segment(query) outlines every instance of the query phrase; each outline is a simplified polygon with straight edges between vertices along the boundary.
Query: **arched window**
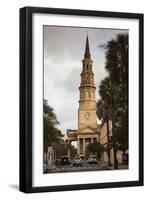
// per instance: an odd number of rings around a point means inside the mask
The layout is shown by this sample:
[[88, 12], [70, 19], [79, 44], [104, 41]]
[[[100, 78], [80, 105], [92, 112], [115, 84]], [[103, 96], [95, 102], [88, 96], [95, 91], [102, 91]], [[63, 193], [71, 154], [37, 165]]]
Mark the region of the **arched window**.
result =
[[84, 94], [85, 93], [81, 92], [81, 99], [83, 99]]
[[89, 92], [90, 91], [86, 90], [86, 98], [89, 98]]
[[85, 76], [85, 83], [88, 83], [88, 76]]
[[90, 70], [92, 70], [92, 66], [90, 64]]
[[83, 84], [85, 81], [83, 76], [82, 81]]

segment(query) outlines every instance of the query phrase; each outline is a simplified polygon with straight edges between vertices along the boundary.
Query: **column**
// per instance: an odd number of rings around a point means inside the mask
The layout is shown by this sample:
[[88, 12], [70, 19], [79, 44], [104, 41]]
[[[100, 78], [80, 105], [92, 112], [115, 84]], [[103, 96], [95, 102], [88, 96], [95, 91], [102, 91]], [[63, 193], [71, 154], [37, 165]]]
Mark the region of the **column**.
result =
[[100, 142], [100, 133], [98, 133], [97, 142]]
[[78, 138], [77, 141], [77, 153], [79, 157], [80, 154], [80, 138]]
[[83, 154], [85, 158], [85, 138], [83, 138]]
[[91, 138], [91, 143], [93, 143], [93, 138]]

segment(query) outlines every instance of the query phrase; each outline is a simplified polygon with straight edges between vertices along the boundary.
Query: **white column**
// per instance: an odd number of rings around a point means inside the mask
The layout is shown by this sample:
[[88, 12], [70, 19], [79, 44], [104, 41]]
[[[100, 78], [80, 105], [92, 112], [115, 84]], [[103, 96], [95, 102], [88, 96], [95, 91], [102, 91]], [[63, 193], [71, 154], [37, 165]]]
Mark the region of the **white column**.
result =
[[93, 143], [93, 138], [91, 138], [91, 143]]
[[85, 157], [85, 138], [83, 138], [83, 154]]
[[80, 154], [80, 138], [78, 138], [77, 141], [77, 153], [79, 157]]

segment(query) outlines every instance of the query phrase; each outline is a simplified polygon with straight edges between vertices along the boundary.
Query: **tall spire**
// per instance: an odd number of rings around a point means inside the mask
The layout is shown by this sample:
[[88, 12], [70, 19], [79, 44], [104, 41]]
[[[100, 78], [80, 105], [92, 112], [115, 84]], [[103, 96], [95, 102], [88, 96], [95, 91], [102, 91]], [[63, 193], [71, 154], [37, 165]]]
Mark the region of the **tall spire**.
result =
[[90, 56], [89, 42], [88, 35], [87, 33], [86, 44], [85, 51], [85, 55], [84, 53], [85, 58], [90, 58], [91, 54]]

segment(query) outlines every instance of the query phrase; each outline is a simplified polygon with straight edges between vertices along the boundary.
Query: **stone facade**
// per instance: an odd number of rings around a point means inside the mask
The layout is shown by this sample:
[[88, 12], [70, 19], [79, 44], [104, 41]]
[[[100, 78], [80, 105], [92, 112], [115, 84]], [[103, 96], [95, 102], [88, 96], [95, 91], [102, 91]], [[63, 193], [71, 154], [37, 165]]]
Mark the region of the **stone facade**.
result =
[[78, 121], [77, 140], [77, 154], [80, 155], [84, 155], [85, 158], [87, 158], [86, 151], [86, 145], [89, 143], [93, 142], [94, 140], [98, 141], [99, 139], [99, 131], [97, 126], [97, 122], [96, 107], [95, 92], [96, 88], [94, 82], [94, 74], [92, 70], [92, 65], [93, 61], [92, 61], [90, 53], [88, 36], [87, 35], [85, 53], [84, 58], [82, 62], [83, 65], [81, 75], [81, 83], [79, 88], [80, 96], [79, 102], [78, 117]]

